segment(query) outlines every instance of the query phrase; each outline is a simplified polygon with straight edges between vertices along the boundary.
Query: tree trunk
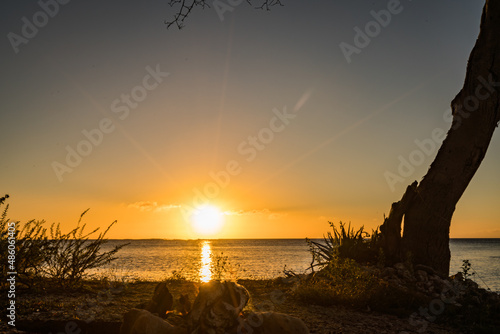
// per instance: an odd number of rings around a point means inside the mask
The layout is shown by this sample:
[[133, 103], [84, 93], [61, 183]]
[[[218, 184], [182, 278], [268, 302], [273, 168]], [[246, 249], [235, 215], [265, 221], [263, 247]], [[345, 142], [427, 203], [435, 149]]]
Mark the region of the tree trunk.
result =
[[417, 183], [416, 181], [409, 186], [408, 186], [401, 200], [392, 204], [389, 216], [384, 219], [384, 223], [380, 226], [380, 230], [382, 237], [382, 246], [388, 263], [393, 264], [401, 260], [401, 223], [404, 215], [408, 209], [409, 205], [411, 204], [416, 193]]
[[[500, 0], [487, 0], [483, 10], [479, 36], [469, 58], [464, 86], [451, 103], [453, 119], [452, 125], [428, 172], [416, 189], [410, 203], [405, 204], [403, 237], [399, 251], [403, 257], [410, 256], [415, 264], [424, 264], [432, 267], [443, 276], [449, 276], [450, 251], [449, 246], [449, 231], [451, 220], [455, 207], [481, 163], [488, 147], [494, 131], [500, 120], [500, 101], [499, 97], [500, 75]], [[399, 225], [403, 216], [399, 213]]]

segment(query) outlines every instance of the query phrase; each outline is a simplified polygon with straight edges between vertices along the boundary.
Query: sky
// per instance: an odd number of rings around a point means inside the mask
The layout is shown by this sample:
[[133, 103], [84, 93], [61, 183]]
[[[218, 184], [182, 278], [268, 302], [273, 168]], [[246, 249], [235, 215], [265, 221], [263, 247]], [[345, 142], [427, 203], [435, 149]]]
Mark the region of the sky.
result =
[[[407, 185], [424, 177], [449, 126], [449, 104], [463, 85], [468, 57], [478, 35], [483, 1], [384, 1], [285, 1], [268, 11], [253, 8], [244, 1], [207, 1], [212, 7], [194, 10], [181, 30], [164, 25], [175, 13], [166, 0], [126, 1], [94, 1], [43, 0], [38, 1], [3, 1], [0, 15], [3, 38], [1, 45], [0, 192], [9, 195], [9, 218], [23, 222], [32, 219], [60, 223], [64, 231], [75, 226], [81, 212], [90, 208], [84, 219], [89, 228], [104, 227], [117, 220], [107, 237], [185, 239], [210, 238], [317, 238], [329, 230], [328, 222], [350, 222], [355, 227], [376, 228], [389, 212], [391, 203], [400, 199]], [[452, 238], [500, 237], [500, 137], [496, 131], [484, 161], [457, 206], [450, 231]], [[207, 203], [218, 210], [220, 229], [209, 235], [196, 227], [192, 213]]]

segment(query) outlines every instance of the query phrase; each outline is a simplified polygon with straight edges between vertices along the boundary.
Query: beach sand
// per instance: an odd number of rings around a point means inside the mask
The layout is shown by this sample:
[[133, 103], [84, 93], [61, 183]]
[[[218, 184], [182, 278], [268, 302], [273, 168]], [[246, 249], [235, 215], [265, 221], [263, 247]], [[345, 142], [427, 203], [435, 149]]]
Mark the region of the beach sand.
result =
[[[68, 292], [57, 290], [46, 292], [35, 292], [21, 291], [17, 300], [17, 329], [28, 328], [25, 326], [34, 326], [35, 322], [45, 322], [51, 320], [62, 323], [74, 320], [101, 322], [110, 326], [106, 333], [112, 333], [114, 329], [118, 328], [124, 313], [141, 303], [150, 300], [157, 282], [138, 282], [123, 284], [104, 284], [100, 282], [89, 282], [83, 290]], [[343, 306], [336, 306], [324, 307], [316, 305], [306, 305], [296, 300], [292, 295], [293, 285], [283, 279], [272, 280], [240, 280], [239, 283], [247, 288], [251, 297], [246, 309], [256, 311], [272, 311], [290, 314], [303, 320], [309, 328], [311, 333], [405, 333], [418, 333], [421, 325], [412, 324], [408, 316], [401, 317], [365, 310], [361, 310]], [[168, 281], [167, 285], [172, 295], [176, 298], [183, 294], [188, 294], [191, 301], [195, 299], [198, 289], [199, 283], [184, 281]], [[449, 327], [428, 323], [425, 333], [458, 333], [458, 331]], [[3, 321], [1, 329], [4, 333], [13, 331]]]

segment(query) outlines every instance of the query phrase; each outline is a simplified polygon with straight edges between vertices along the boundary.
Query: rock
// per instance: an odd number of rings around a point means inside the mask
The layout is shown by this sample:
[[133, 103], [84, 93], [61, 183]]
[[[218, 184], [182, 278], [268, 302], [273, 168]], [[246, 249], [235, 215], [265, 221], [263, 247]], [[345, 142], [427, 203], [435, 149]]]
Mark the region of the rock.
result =
[[416, 271], [415, 275], [418, 281], [423, 282], [427, 282], [428, 280], [428, 275], [426, 271], [420, 269]]
[[124, 315], [124, 319], [120, 329], [120, 334], [187, 334], [188, 332], [186, 328], [171, 325], [171, 324], [159, 317], [152, 314], [148, 310], [132, 309]]
[[172, 310], [173, 300], [173, 296], [171, 295], [165, 282], [160, 282], [156, 287], [151, 301], [141, 304], [136, 308], [144, 309], [154, 314], [158, 314], [162, 319], [166, 319], [166, 312]]
[[398, 276], [408, 282], [414, 282], [416, 281], [415, 277], [411, 274], [410, 270], [407, 268], [405, 264], [401, 263], [396, 263], [394, 266], [395, 270], [396, 268], [397, 274]]
[[412, 276], [409, 270], [405, 270], [399, 271], [398, 269], [398, 276], [404, 280], [404, 281], [409, 282], [415, 282], [416, 280], [414, 276]]
[[463, 274], [460, 272], [457, 273], [457, 274], [450, 276], [450, 280], [453, 281], [459, 282], [463, 282], [464, 280]]
[[442, 291], [449, 282], [447, 280], [443, 279], [436, 275], [429, 277], [432, 282], [435, 289], [435, 291]]
[[416, 286], [416, 288], [421, 292], [425, 292], [423, 293], [427, 292], [427, 288], [424, 282], [417, 282], [415, 286]]
[[191, 302], [189, 299], [188, 295], [183, 294], [182, 293], [177, 302], [177, 306], [176, 309], [180, 314], [185, 315], [191, 310]]
[[195, 300], [191, 311], [188, 315], [188, 325], [193, 334], [210, 333], [223, 333], [232, 331], [237, 325], [238, 321], [238, 317], [247, 303], [249, 298], [249, 292], [242, 286], [233, 282], [223, 282], [211, 281], [200, 286], [199, 293]]
[[[299, 278], [295, 276], [290, 276], [292, 277], [280, 277], [278, 278], [278, 282], [282, 284], [297, 285], [300, 283], [300, 279]], [[309, 275], [308, 279], [310, 279], [316, 275], [316, 272], [314, 272]]]
[[406, 266], [402, 263], [396, 263], [394, 266], [395, 269], [399, 271], [402, 271], [407, 270]]
[[267, 334], [310, 334], [309, 330], [302, 320], [285, 314], [273, 312], [263, 312], [261, 313], [250, 313], [247, 318], [240, 322], [240, 326], [238, 326], [238, 333]]
[[[224, 282], [212, 281], [201, 285], [197, 296], [192, 306], [187, 295], [181, 295], [176, 304], [176, 308], [179, 313], [173, 312], [166, 313], [167, 321], [144, 309], [133, 309], [125, 314], [119, 334], [241, 334], [246, 333], [259, 334], [309, 334], [309, 330], [302, 320], [285, 314], [270, 312], [250, 313], [245, 317], [242, 312], [249, 299], [249, 292], [242, 286], [233, 282]], [[171, 307], [171, 296], [166, 286], [158, 285], [151, 303], [156, 309], [162, 305], [162, 311], [166, 306]], [[168, 299], [168, 303], [161, 302]]]
[[472, 303], [476, 305], [480, 305], [481, 303], [481, 301], [479, 297], [477, 296], [472, 296], [471, 299], [472, 299]]
[[68, 321], [68, 319], [62, 320], [20, 320], [16, 320], [15, 327], [9, 326], [4, 322], [7, 327], [5, 331], [0, 327], [0, 333], [7, 333], [11, 334], [16, 333], [22, 334], [31, 333], [71, 333], [75, 334], [80, 333], [106, 334], [113, 333], [118, 333], [120, 329], [120, 322], [108, 321], [86, 321], [73, 319]]
[[461, 298], [465, 292], [463, 282], [455, 282], [443, 281], [443, 285], [441, 291], [440, 289], [441, 298], [443, 301], [452, 303], [457, 300], [461, 299]]
[[466, 281], [465, 282], [468, 288], [473, 290], [477, 290], [479, 289], [479, 285], [474, 281], [470, 279], [466, 279]]
[[431, 267], [424, 265], [420, 264], [416, 264], [418, 265], [415, 265], [415, 270], [419, 270], [424, 271], [429, 275], [436, 275], [436, 271]]
[[396, 274], [396, 270], [394, 268], [390, 267], [385, 267], [387, 268], [384, 268], [381, 274], [382, 277], [385, 278], [394, 276]]

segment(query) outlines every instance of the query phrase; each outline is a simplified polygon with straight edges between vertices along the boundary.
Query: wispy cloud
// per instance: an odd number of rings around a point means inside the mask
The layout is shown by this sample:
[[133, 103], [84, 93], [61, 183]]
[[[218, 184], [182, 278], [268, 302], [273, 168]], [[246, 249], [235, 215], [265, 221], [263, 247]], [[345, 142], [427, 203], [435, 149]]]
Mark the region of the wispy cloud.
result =
[[141, 211], [167, 211], [173, 209], [180, 208], [181, 206], [182, 205], [172, 204], [158, 204], [157, 202], [145, 201], [137, 201], [139, 202], [132, 203], [126, 206], [129, 208], [132, 208], [137, 209]]

